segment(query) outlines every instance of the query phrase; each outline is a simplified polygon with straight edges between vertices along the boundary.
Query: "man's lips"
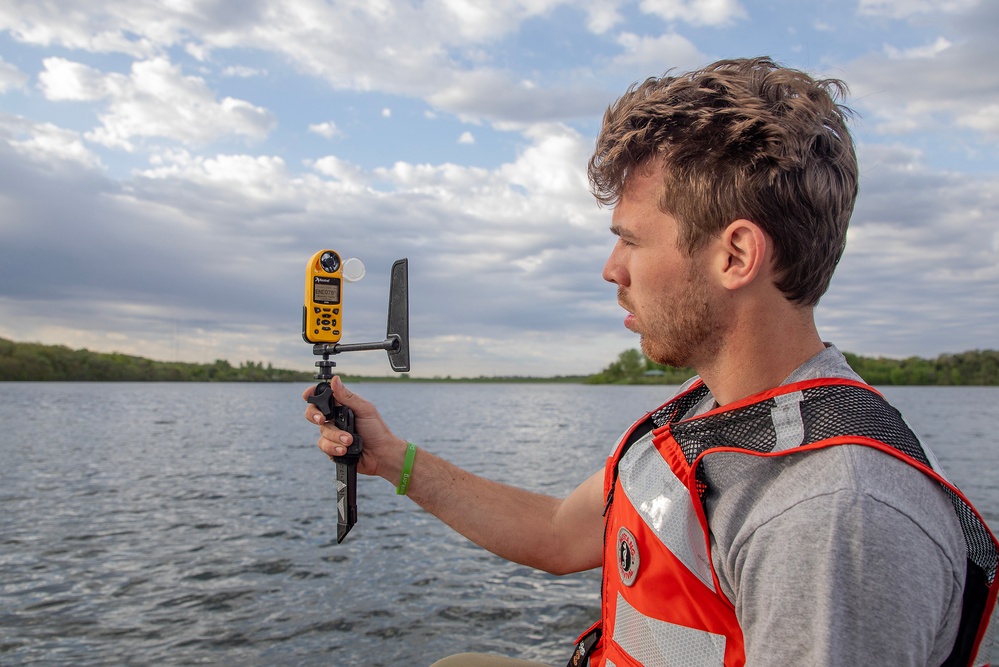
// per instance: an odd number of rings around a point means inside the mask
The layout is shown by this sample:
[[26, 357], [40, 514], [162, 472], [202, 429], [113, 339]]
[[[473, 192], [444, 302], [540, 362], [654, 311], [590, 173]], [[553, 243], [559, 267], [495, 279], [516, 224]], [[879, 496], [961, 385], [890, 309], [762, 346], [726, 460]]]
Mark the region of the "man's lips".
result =
[[619, 289], [618, 294], [618, 302], [621, 307], [627, 311], [627, 314], [624, 320], [624, 326], [630, 330], [635, 331], [637, 320], [632, 308], [627, 302], [624, 297], [623, 290]]

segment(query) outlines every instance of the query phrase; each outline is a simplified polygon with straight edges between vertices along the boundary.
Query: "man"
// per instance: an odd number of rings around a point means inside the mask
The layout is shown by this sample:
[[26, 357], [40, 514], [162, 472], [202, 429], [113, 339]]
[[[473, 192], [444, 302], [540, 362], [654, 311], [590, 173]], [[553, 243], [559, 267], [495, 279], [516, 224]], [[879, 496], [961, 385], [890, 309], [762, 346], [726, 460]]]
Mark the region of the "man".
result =
[[[719, 62], [692, 73], [651, 79], [633, 87], [608, 110], [588, 171], [595, 196], [613, 208], [611, 231], [618, 237], [602, 275], [617, 286], [627, 328], [640, 334], [643, 351], [656, 362], [694, 368], [699, 374], [662, 408], [640, 419], [622, 438], [606, 466], [560, 500], [475, 477], [420, 448], [406, 473], [409, 497], [477, 544], [507, 559], [558, 574], [603, 566], [601, 622], [580, 637], [570, 665], [895, 665], [985, 664], [992, 641], [983, 637], [995, 602], [995, 540], [889, 405], [859, 379], [835, 348], [821, 342], [812, 314], [843, 251], [857, 189], [858, 170], [839, 81], [821, 81], [761, 58]], [[335, 399], [353, 409], [365, 447], [358, 472], [400, 481], [411, 446], [388, 429], [373, 406], [335, 381]], [[351, 437], [326, 423], [312, 405], [305, 416], [321, 425], [320, 450], [339, 455]], [[440, 661], [440, 665], [530, 665], [499, 657], [462, 655]]]

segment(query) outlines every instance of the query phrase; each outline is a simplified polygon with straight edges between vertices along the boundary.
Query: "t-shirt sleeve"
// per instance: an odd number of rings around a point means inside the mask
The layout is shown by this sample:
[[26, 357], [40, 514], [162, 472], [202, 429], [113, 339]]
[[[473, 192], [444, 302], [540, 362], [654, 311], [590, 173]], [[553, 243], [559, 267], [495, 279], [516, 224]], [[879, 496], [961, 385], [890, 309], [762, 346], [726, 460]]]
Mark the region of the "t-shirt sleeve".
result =
[[918, 665], [940, 664], [947, 654], [941, 654], [941, 633], [955, 634], [954, 605], [964, 583], [956, 578], [952, 555], [903, 511], [857, 490], [837, 490], [800, 501], [761, 524], [734, 544], [726, 558], [737, 614], [744, 635], [748, 665]]

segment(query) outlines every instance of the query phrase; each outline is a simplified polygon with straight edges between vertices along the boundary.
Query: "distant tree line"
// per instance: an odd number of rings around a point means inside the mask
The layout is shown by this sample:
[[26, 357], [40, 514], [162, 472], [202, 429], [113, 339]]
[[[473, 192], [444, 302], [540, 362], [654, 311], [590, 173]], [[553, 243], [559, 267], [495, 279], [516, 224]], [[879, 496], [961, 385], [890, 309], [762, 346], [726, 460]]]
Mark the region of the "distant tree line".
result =
[[587, 384], [680, 384], [695, 375], [695, 370], [688, 368], [674, 368], [658, 364], [652, 361], [637, 349], [630, 349], [621, 353], [617, 359], [600, 372], [590, 376], [586, 380]]
[[139, 357], [116, 353], [96, 353], [84, 349], [74, 350], [64, 346], [53, 346], [34, 343], [18, 343], [0, 337], [0, 381], [136, 381], [265, 382], [312, 381], [312, 372], [276, 369], [260, 362], [246, 361], [236, 367], [224, 359], [208, 364], [173, 362], [161, 362]]
[[[976, 350], [955, 354], [946, 354], [933, 359], [925, 359], [914, 357], [904, 359], [872, 358], [844, 353], [851, 367], [870, 385], [968, 385], [993, 386], [999, 385], [999, 350]], [[676, 369], [654, 363], [638, 350], [630, 349], [621, 353], [617, 359], [600, 372], [587, 378], [585, 382], [595, 384], [680, 384], [694, 375], [693, 369], [686, 368]]]
[[[235, 367], [224, 359], [208, 364], [163, 362], [117, 353], [101, 353], [33, 343], [18, 343], [0, 337], [0, 381], [172, 381], [221, 382], [311, 382], [314, 370], [293, 370], [277, 369], [259, 362], [247, 361]], [[977, 350], [956, 354], [945, 354], [931, 360], [914, 357], [902, 359], [871, 358], [845, 353], [848, 362], [866, 382], [875, 385], [999, 385], [999, 350]], [[560, 376], [553, 378], [516, 377], [494, 378], [433, 378], [433, 381], [483, 382], [585, 382], [591, 384], [680, 384], [696, 374], [691, 368], [674, 368], [654, 363], [638, 350], [630, 348], [600, 372], [589, 376]], [[388, 379], [342, 375], [348, 381]], [[404, 381], [409, 380], [408, 374], [392, 377]]]
[[955, 354], [945, 354], [933, 359], [925, 359], [914, 357], [903, 359], [867, 358], [848, 353], [844, 353], [851, 366], [868, 383], [874, 385], [966, 385], [993, 386], [999, 385], [999, 350], [976, 350]]

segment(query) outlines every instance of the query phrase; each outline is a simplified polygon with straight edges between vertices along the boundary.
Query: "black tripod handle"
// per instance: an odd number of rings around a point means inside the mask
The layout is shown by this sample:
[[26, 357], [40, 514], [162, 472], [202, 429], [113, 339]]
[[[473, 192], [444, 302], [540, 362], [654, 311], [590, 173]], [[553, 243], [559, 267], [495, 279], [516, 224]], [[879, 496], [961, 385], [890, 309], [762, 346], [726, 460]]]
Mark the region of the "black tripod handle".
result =
[[362, 450], [362, 439], [355, 429], [353, 412], [346, 406], [337, 404], [333, 396], [332, 388], [328, 382], [323, 381], [316, 386], [314, 394], [308, 399], [309, 403], [316, 405], [323, 413], [327, 420], [331, 420], [336, 427], [351, 434], [353, 439], [344, 455], [330, 457], [335, 464], [336, 470], [337, 510], [338, 514], [337, 531], [337, 544], [341, 543], [357, 520], [356, 482], [357, 478], [357, 466]]
[[331, 385], [324, 381], [316, 385], [314, 395], [308, 398], [308, 402], [317, 406], [328, 421], [332, 421], [335, 426], [341, 430], [350, 433], [353, 439], [351, 444], [344, 455], [332, 457], [335, 462], [356, 465], [363, 449], [362, 438], [356, 431], [354, 420], [354, 415], [351, 409], [336, 402]]

